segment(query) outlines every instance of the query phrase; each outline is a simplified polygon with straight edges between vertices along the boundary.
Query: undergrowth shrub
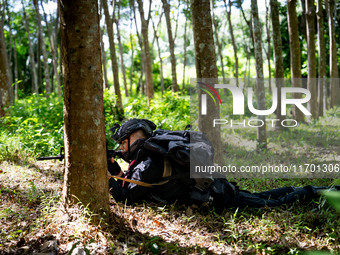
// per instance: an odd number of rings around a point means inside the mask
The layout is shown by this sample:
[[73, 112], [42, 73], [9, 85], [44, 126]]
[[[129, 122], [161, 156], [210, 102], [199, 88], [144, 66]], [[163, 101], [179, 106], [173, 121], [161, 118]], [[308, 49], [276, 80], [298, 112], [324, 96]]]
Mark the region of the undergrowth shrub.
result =
[[[27, 154], [35, 157], [40, 156], [55, 155], [59, 153], [59, 148], [64, 145], [63, 112], [63, 99], [54, 93], [47, 97], [40, 95], [33, 95], [16, 101], [15, 105], [9, 108], [7, 115], [0, 120], [0, 160], [19, 158]], [[158, 128], [167, 129], [184, 129], [185, 126], [190, 123], [189, 104], [189, 97], [167, 91], [164, 95], [152, 100], [148, 107], [146, 96], [138, 96], [126, 98], [124, 104], [124, 109], [125, 119], [136, 118], [146, 118], [155, 122]], [[110, 128], [116, 123], [121, 121], [118, 116], [115, 101], [116, 98], [112, 90], [104, 90], [104, 108], [106, 136], [111, 145], [114, 146], [112, 139], [110, 139], [111, 133]]]

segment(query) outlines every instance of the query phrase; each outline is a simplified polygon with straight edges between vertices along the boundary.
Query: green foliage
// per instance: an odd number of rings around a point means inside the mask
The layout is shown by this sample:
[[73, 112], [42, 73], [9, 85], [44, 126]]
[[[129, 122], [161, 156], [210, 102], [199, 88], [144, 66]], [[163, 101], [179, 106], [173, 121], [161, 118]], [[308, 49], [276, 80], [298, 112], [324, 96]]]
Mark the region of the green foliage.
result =
[[12, 155], [16, 152], [24, 150], [30, 154], [42, 155], [55, 154], [59, 151], [60, 146], [63, 146], [63, 106], [62, 99], [52, 93], [48, 98], [40, 95], [34, 95], [17, 101], [16, 104], [9, 109], [9, 115], [5, 117], [1, 120], [2, 124], [1, 128], [0, 145], [0, 151], [5, 151], [7, 156]]

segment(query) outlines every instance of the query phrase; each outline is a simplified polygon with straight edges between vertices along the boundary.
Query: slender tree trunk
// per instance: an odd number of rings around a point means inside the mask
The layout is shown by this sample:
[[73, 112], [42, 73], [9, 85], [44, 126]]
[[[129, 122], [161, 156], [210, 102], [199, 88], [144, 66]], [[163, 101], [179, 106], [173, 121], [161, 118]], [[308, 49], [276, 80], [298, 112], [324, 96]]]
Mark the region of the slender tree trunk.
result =
[[80, 201], [84, 206], [89, 206], [91, 211], [109, 210], [109, 199], [107, 175], [105, 127], [103, 108], [103, 86], [101, 57], [100, 40], [98, 6], [98, 2], [94, 0], [82, 1], [63, 0], [61, 6], [61, 35], [64, 87], [65, 157], [65, 171], [62, 201], [67, 208]]
[[[301, 72], [301, 66], [300, 47], [300, 43], [298, 29], [298, 22], [296, 10], [296, 4], [297, 0], [287, 0], [288, 27], [289, 35], [290, 47], [291, 75], [292, 83], [293, 87], [298, 87], [298, 88], [302, 87]], [[293, 110], [293, 115], [298, 122], [304, 122], [304, 116], [302, 112], [294, 105]], [[297, 94], [298, 95], [293, 95], [295, 99], [301, 95]]]
[[159, 43], [159, 37], [158, 33], [159, 25], [160, 25], [163, 12], [160, 15], [158, 24], [157, 25], [157, 29], [155, 26], [152, 17], [151, 19], [153, 27], [154, 33], [154, 37], [156, 41], [157, 45], [158, 54], [160, 61], [160, 67], [161, 85], [161, 90], [162, 96], [164, 93], [164, 84], [163, 67], [163, 60], [161, 55], [161, 51]]
[[132, 96], [133, 77], [134, 65], [134, 44], [132, 30], [133, 23], [132, 12], [132, 6], [130, 6], [130, 21], [131, 19], [130, 28], [130, 36], [129, 34], [131, 49], [131, 59], [130, 76], [130, 95]]
[[316, 77], [316, 67], [315, 44], [315, 23], [314, 21], [315, 17], [315, 13], [314, 0], [305, 0], [306, 7], [306, 11], [305, 16], [306, 14], [307, 34], [307, 42], [308, 48], [307, 52], [308, 56], [308, 74], [307, 87], [311, 94], [311, 100], [309, 101], [312, 117], [312, 118], [317, 119], [318, 117], [318, 105], [317, 100]]
[[325, 47], [326, 49], [325, 42], [325, 34], [323, 24], [324, 24], [323, 11], [322, 4], [322, 0], [317, 0], [317, 17], [318, 39], [318, 44], [319, 64], [318, 62], [319, 69], [318, 90], [318, 114], [319, 116], [323, 116], [324, 112], [324, 95], [327, 93], [324, 93], [325, 86], [326, 70], [326, 56]]
[[118, 6], [118, 16], [117, 20], [114, 16], [114, 20], [116, 24], [117, 32], [117, 36], [119, 48], [120, 56], [121, 67], [123, 76], [124, 87], [125, 91], [125, 96], [128, 97], [129, 95], [128, 89], [127, 88], [127, 84], [125, 67], [124, 62], [123, 49], [121, 41], [120, 28], [119, 29], [120, 13], [120, 1], [115, 0], [116, 2], [115, 6]]
[[145, 20], [143, 1], [141, 0], [137, 0], [140, 14], [141, 21], [143, 42], [144, 50], [145, 63], [144, 64], [146, 80], [146, 93], [148, 100], [149, 103], [151, 98], [152, 99], [154, 95], [154, 91], [152, 75], [152, 62], [149, 44], [148, 35], [148, 26], [150, 18], [151, 10], [151, 0], [150, 2], [148, 18], [146, 19]]
[[230, 0], [228, 2], [229, 8], [228, 8], [225, 0], [224, 1], [225, 7], [227, 11], [227, 17], [229, 29], [230, 34], [233, 48], [234, 55], [235, 61], [235, 71], [236, 85], [238, 88], [239, 84], [239, 80], [238, 82], [239, 74], [239, 65], [238, 61], [237, 48], [235, 39], [234, 34], [233, 27], [231, 19], [231, 8], [232, 4]]
[[276, 117], [279, 121], [276, 122], [276, 129], [281, 129], [282, 127], [280, 124], [284, 117], [281, 114], [281, 89], [284, 85], [284, 74], [283, 55], [282, 44], [281, 31], [279, 15], [279, 6], [277, 0], [270, 0], [271, 19], [272, 25], [273, 40], [274, 52], [275, 75], [275, 81], [278, 92], [277, 96], [278, 98], [278, 106], [276, 110]]
[[223, 83], [224, 84], [226, 83], [224, 67], [223, 57], [222, 52], [222, 47], [221, 43], [219, 39], [218, 32], [219, 30], [216, 19], [215, 20], [214, 9], [214, 2], [213, 0], [211, 1], [212, 11], [212, 17], [213, 29], [217, 46], [218, 50], [218, 56], [219, 56], [222, 73]]
[[[254, 43], [255, 47], [254, 49], [256, 65], [256, 72], [257, 76], [256, 81], [256, 94], [257, 98], [258, 110], [262, 110], [266, 109], [265, 102], [265, 92], [264, 88], [263, 69], [262, 46], [261, 24], [259, 20], [258, 13], [257, 0], [251, 0], [251, 7], [253, 23], [253, 31]], [[263, 150], [267, 149], [266, 123], [264, 114], [257, 117], [262, 121], [263, 121], [263, 125], [257, 129], [257, 138], [258, 142], [257, 147], [258, 150]]]
[[[107, 64], [105, 49], [104, 41], [103, 40], [104, 28], [100, 28], [100, 34], [101, 44], [101, 48], [102, 66], [104, 82], [104, 88], [108, 89], [109, 87], [107, 75], [107, 71], [106, 62]], [[103, 15], [102, 14], [103, 7], [102, 5], [102, 1], [100, 1], [100, 9], [99, 16], [101, 21]]]
[[[41, 13], [40, 15], [38, 0], [33, 0], [35, 8], [37, 15], [37, 20], [39, 32], [38, 34], [39, 34], [41, 46], [41, 50], [43, 55], [44, 67], [44, 71], [45, 85], [46, 93], [49, 94], [51, 93], [51, 89], [50, 80], [49, 70], [47, 54], [46, 48], [44, 40], [43, 31], [41, 21]], [[48, 26], [48, 23], [46, 23], [46, 26]]]
[[[54, 42], [55, 48], [56, 66], [56, 76], [58, 76], [57, 80], [59, 80], [59, 86], [57, 87], [58, 95], [61, 96], [62, 94], [62, 79], [60, 79], [61, 73], [62, 73], [60, 70], [62, 70], [61, 57], [57, 57], [61, 55], [59, 49], [60, 51], [59, 42], [59, 32], [59, 19], [60, 7], [60, 3], [61, 2], [57, 1], [57, 14], [56, 12], [57, 18], [55, 23]], [[58, 71], [58, 65], [59, 67], [59, 72]]]
[[38, 94], [38, 82], [36, 70], [35, 66], [34, 53], [32, 44], [30, 36], [29, 28], [29, 24], [25, 10], [25, 7], [23, 2], [22, 2], [24, 18], [24, 20], [27, 36], [29, 47], [29, 53], [31, 70], [32, 78], [31, 76], [32, 82], [32, 93], [34, 93]]
[[134, 21], [137, 35], [138, 41], [140, 47], [141, 63], [140, 61], [141, 67], [141, 72], [138, 84], [136, 90], [137, 95], [140, 88], [142, 94], [146, 94], [144, 92], [143, 86], [144, 88], [143, 77], [145, 73], [145, 64], [144, 64], [146, 61], [145, 57], [145, 53], [143, 45], [143, 41], [139, 33], [138, 28], [135, 9], [134, 2], [133, 0], [132, 1], [131, 5], [134, 13]]
[[267, 52], [266, 52], [268, 67], [268, 72], [269, 86], [269, 90], [270, 94], [272, 92], [271, 75], [271, 43], [270, 30], [269, 13], [269, 6], [267, 5], [267, 1], [265, 1], [266, 9], [266, 25], [267, 43]]
[[[12, 105], [14, 104], [13, 95], [13, 86], [12, 88], [13, 81], [13, 77], [12, 72], [13, 68], [12, 59], [12, 38], [11, 19], [11, 15], [9, 9], [7, 0], [4, 1], [4, 2], [6, 10], [7, 10], [8, 21], [9, 27], [9, 48], [8, 59], [8, 63], [9, 69], [8, 67], [9, 91], [9, 99], [10, 105]], [[13, 50], [14, 52], [14, 47]]]
[[101, 51], [103, 70], [104, 86], [104, 88], [108, 89], [109, 87], [108, 79], [107, 74], [107, 69], [106, 65], [107, 65], [106, 55], [105, 48], [103, 40], [104, 29], [100, 29], [101, 43]]
[[16, 46], [16, 42], [14, 42], [14, 49], [13, 47], [14, 53], [14, 80], [15, 84], [14, 89], [14, 99], [17, 100], [18, 100], [18, 81], [19, 77], [18, 74], [18, 66], [17, 55]]
[[330, 82], [331, 88], [331, 97], [330, 104], [331, 108], [336, 106], [337, 104], [337, 99], [340, 97], [338, 96], [339, 90], [339, 77], [338, 72], [337, 51], [335, 35], [335, 29], [333, 13], [334, 13], [335, 1], [333, 0], [325, 0], [326, 2], [328, 18], [330, 49], [330, 72], [331, 84]]
[[177, 81], [176, 64], [176, 60], [174, 51], [175, 47], [174, 39], [173, 38], [171, 25], [170, 16], [170, 6], [167, 0], [162, 0], [164, 12], [166, 20], [168, 35], [169, 44], [170, 52], [171, 67], [172, 73], [172, 90], [173, 92], [177, 92], [179, 90], [178, 87]]
[[116, 54], [113, 29], [113, 22], [111, 17], [110, 16], [108, 9], [107, 1], [105, 0], [101, 0], [103, 5], [104, 12], [109, 40], [110, 48], [111, 61], [112, 65], [113, 77], [115, 93], [117, 97], [117, 101], [116, 102], [118, 109], [120, 117], [122, 117], [124, 112], [123, 109], [120, 87], [118, 73], [118, 67]]
[[[186, 15], [185, 16], [185, 20], [183, 40], [184, 41], [183, 44], [184, 48], [183, 55], [183, 80], [182, 89], [184, 92], [185, 88], [185, 73], [186, 69], [187, 55], [187, 33], [188, 19]], [[187, 10], [189, 9], [188, 4], [188, 0], [185, 0], [187, 4]]]
[[[57, 66], [58, 66], [56, 54], [57, 49], [56, 48], [55, 39], [54, 39], [48, 22], [46, 13], [44, 9], [42, 0], [41, 0], [41, 4], [43, 11], [44, 20], [46, 24], [47, 30], [50, 46], [50, 50], [52, 55], [52, 59], [53, 71], [56, 81], [56, 84], [57, 88], [60, 88], [60, 75], [59, 77]], [[51, 89], [51, 93], [53, 91], [52, 87]], [[53, 83], [53, 78], [52, 81]]]
[[4, 107], [8, 106], [10, 102], [9, 97], [9, 81], [8, 70], [9, 68], [7, 60], [7, 52], [5, 43], [4, 30], [4, 14], [0, 13], [1, 17], [0, 18], [0, 67], [0, 117], [4, 116], [5, 114]]
[[[215, 47], [214, 43], [212, 27], [210, 4], [210, 1], [191, 0], [191, 7], [195, 53], [196, 76], [199, 82], [211, 82], [212, 80], [217, 82], [218, 77], [216, 63]], [[207, 111], [206, 115], [199, 114], [199, 129], [206, 134], [214, 146], [215, 152], [215, 162], [221, 163], [222, 161], [220, 138], [220, 128], [219, 127], [212, 128], [213, 119], [220, 119], [220, 112], [219, 105], [216, 106], [211, 98], [207, 96]], [[199, 96], [201, 99], [201, 90], [199, 90]], [[202, 106], [200, 102], [200, 109], [200, 113]]]

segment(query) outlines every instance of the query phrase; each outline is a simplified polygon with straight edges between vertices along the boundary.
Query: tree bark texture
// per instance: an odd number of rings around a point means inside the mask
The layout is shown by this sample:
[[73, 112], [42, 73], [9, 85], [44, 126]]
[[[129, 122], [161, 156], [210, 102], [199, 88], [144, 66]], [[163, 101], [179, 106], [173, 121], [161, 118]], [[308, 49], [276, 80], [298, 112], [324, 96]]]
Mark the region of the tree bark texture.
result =
[[[288, 26], [289, 35], [290, 49], [290, 58], [291, 78], [293, 87], [302, 87], [301, 72], [301, 65], [300, 46], [300, 42], [298, 28], [298, 22], [296, 10], [296, 4], [297, 0], [287, 0], [287, 4]], [[304, 121], [304, 116], [302, 112], [298, 108], [294, 106], [293, 109], [293, 115], [297, 121], [302, 122]], [[299, 94], [297, 95], [293, 95], [294, 98], [298, 98]]]
[[112, 68], [113, 74], [113, 78], [115, 93], [117, 97], [117, 99], [116, 103], [119, 111], [119, 115], [123, 115], [123, 108], [121, 94], [119, 80], [119, 74], [117, 61], [115, 45], [114, 39], [113, 22], [113, 21], [109, 13], [107, 2], [107, 0], [101, 0], [103, 5], [104, 12], [107, 29], [107, 31], [109, 39], [110, 51]]
[[172, 74], [172, 90], [173, 92], [177, 92], [179, 90], [178, 87], [177, 81], [176, 64], [176, 59], [174, 51], [175, 51], [175, 46], [174, 39], [172, 34], [172, 30], [170, 16], [170, 6], [168, 2], [168, 0], [162, 0], [164, 12], [166, 20], [168, 36], [170, 53], [171, 68]]
[[[266, 109], [265, 100], [265, 95], [263, 71], [262, 45], [261, 26], [259, 19], [258, 13], [257, 0], [251, 0], [251, 8], [253, 23], [254, 50], [255, 55], [256, 69], [256, 93], [258, 106], [258, 110], [262, 110]], [[257, 118], [263, 121], [264, 125], [260, 127], [258, 127], [257, 132], [257, 150], [263, 150], [267, 149], [266, 126], [265, 115], [261, 115]]]
[[[279, 12], [279, 8], [277, 0], [270, 0], [270, 5], [271, 17], [272, 27], [274, 56], [275, 72], [275, 81], [278, 92], [278, 106], [282, 105], [281, 104], [281, 89], [284, 85], [284, 75], [283, 56], [282, 43], [280, 25]], [[276, 122], [276, 129], [280, 129], [282, 127], [280, 124], [284, 117], [281, 114], [281, 107], [277, 107], [276, 112], [276, 118], [280, 120]]]
[[312, 116], [314, 119], [318, 118], [318, 104], [317, 100], [316, 77], [316, 59], [315, 52], [316, 54], [315, 45], [315, 23], [314, 21], [315, 17], [315, 13], [314, 0], [305, 0], [306, 12], [305, 14], [306, 18], [307, 47], [308, 47], [307, 53], [308, 55], [308, 60], [307, 62], [308, 68], [307, 87], [311, 94], [311, 99], [309, 102], [310, 107]]
[[[203, 82], [208, 81], [209, 83], [213, 80], [217, 81], [218, 76], [217, 71], [216, 62], [215, 47], [214, 43], [212, 25], [210, 5], [210, 0], [191, 0], [191, 7], [194, 43], [195, 51], [196, 80]], [[207, 135], [214, 147], [216, 152], [215, 159], [217, 162], [222, 160], [221, 155], [217, 154], [221, 152], [220, 135], [220, 128], [212, 128], [212, 124], [214, 119], [220, 118], [219, 105], [215, 105], [213, 101], [210, 97], [207, 97], [207, 114], [203, 115], [199, 114], [199, 129]], [[201, 104], [198, 109], [201, 111]], [[199, 98], [201, 97], [201, 93], [199, 93]]]
[[146, 19], [145, 20], [143, 1], [141, 0], [137, 0], [138, 4], [141, 21], [141, 27], [143, 44], [145, 61], [144, 66], [145, 70], [146, 84], [146, 93], [149, 103], [150, 99], [152, 99], [154, 95], [154, 91], [152, 73], [152, 59], [151, 55], [150, 50], [148, 35], [148, 26], [150, 18], [150, 16], [151, 0], [150, 2], [148, 18]]
[[100, 40], [98, 6], [98, 2], [94, 0], [84, 1], [60, 0], [61, 36], [61, 47], [63, 67], [64, 91], [65, 169], [65, 176], [63, 192], [63, 201], [67, 208], [74, 203], [82, 202], [84, 206], [90, 204], [90, 210], [108, 209], [109, 201], [106, 155], [106, 145], [103, 109], [103, 84], [101, 58]]
[[325, 38], [324, 25], [323, 27], [324, 22], [323, 13], [322, 2], [324, 1], [320, 0], [317, 0], [317, 18], [318, 40], [318, 50], [319, 60], [318, 64], [319, 68], [318, 91], [318, 107], [319, 105], [318, 114], [319, 116], [323, 116], [324, 112], [324, 95], [327, 93], [324, 93], [325, 86], [326, 70], [326, 65]]

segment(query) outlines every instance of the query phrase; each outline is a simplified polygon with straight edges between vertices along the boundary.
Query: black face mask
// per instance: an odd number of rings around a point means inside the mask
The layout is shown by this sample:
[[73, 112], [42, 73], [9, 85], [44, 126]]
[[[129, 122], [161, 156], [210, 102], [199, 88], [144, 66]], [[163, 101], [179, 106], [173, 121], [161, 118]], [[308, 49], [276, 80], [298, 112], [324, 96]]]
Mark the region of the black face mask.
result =
[[[146, 140], [147, 139], [137, 139], [133, 144], [129, 146], [128, 150], [126, 152], [122, 152], [123, 159], [128, 162], [130, 162], [135, 159], [139, 150], [143, 147]], [[131, 142], [129, 141], [128, 141], [129, 143]]]

